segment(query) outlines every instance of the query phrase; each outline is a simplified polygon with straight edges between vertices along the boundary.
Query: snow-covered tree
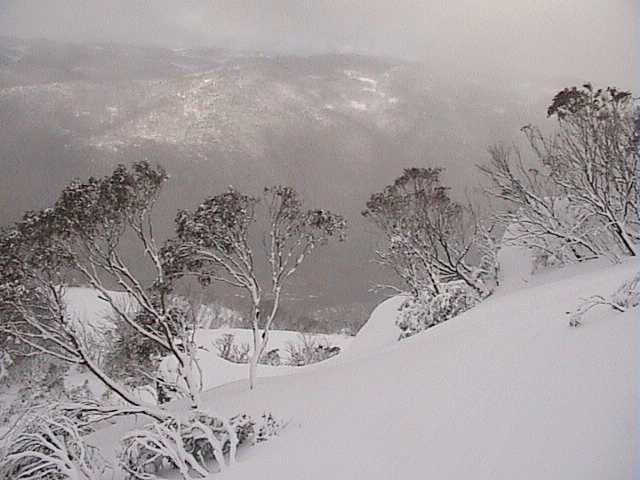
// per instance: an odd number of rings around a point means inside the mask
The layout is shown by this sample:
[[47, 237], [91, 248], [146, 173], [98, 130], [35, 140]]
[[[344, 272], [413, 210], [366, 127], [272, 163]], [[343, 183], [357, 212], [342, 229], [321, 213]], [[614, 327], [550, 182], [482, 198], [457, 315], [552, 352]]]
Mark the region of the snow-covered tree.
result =
[[8, 433], [5, 439], [5, 449], [0, 448], [0, 478], [16, 480], [94, 480], [101, 477], [108, 467], [96, 448], [86, 443], [82, 432], [69, 416], [59, 413], [39, 413], [35, 415], [30, 414], [27, 419], [21, 418]]
[[571, 313], [569, 325], [575, 327], [581, 325], [584, 317], [591, 309], [600, 306], [606, 306], [618, 312], [625, 312], [630, 309], [637, 308], [640, 304], [640, 273], [637, 273], [632, 279], [625, 282], [610, 295], [606, 297], [601, 295], [595, 295], [582, 300], [578, 307]]
[[497, 216], [507, 229], [512, 224], [511, 240], [543, 253], [558, 263], [565, 263], [595, 256], [637, 255], [637, 242], [640, 238], [639, 226], [637, 170], [638, 166], [639, 117], [636, 103], [631, 94], [611, 87], [604, 90], [587, 85], [564, 89], [555, 96], [547, 114], [557, 119], [557, 131], [551, 135], [545, 135], [537, 128], [528, 125], [523, 129], [534, 158], [525, 164], [518, 151], [497, 147], [490, 148], [491, 163], [479, 168], [489, 180], [488, 194], [507, 202], [509, 210]]
[[489, 149], [490, 163], [479, 168], [491, 182], [485, 191], [491, 196], [505, 202], [507, 207], [495, 214], [495, 219], [505, 230], [504, 243], [521, 245], [531, 249], [537, 257], [545, 259], [544, 263], [552, 265], [569, 263], [606, 254], [607, 250], [606, 234], [587, 212], [578, 205], [571, 203], [550, 178], [543, 165], [537, 169], [526, 166], [519, 151], [501, 146], [493, 146]]
[[[171, 380], [171, 387], [188, 401], [194, 416], [200, 411], [201, 372], [197, 363], [194, 336], [194, 319], [185, 303], [172, 295], [175, 277], [166, 275], [154, 234], [151, 213], [158, 194], [167, 177], [163, 169], [141, 161], [129, 167], [121, 165], [111, 175], [101, 178], [91, 178], [85, 182], [75, 181], [65, 188], [53, 207], [28, 213], [12, 227], [0, 234], [0, 315], [4, 319], [0, 329], [27, 346], [26, 355], [38, 356], [44, 354], [64, 363], [84, 366], [122, 402], [113, 404], [81, 398], [73, 407], [85, 421], [100, 420], [120, 415], [143, 414], [158, 422], [164, 422], [173, 415], [163, 406], [142, 402], [128, 387], [107, 372], [91, 347], [92, 331], [85, 319], [74, 315], [65, 303], [66, 286], [75, 278], [82, 278], [99, 293], [99, 298], [110, 306], [117, 320], [128, 328], [131, 343], [141, 339], [174, 361], [176, 378]], [[134, 268], [121, 245], [124, 238], [135, 239], [139, 248], [139, 260], [146, 259], [152, 273], [150, 280]], [[235, 452], [235, 435], [227, 419], [215, 417], [232, 439], [231, 452]], [[123, 308], [120, 296], [127, 295], [129, 308]]]
[[[181, 211], [176, 218], [177, 235], [163, 251], [163, 260], [167, 269], [174, 276], [195, 275], [204, 285], [215, 282], [244, 290], [250, 299], [252, 311], [249, 323], [253, 333], [253, 350], [249, 363], [250, 389], [254, 386], [258, 361], [267, 348], [270, 330], [278, 312], [283, 291], [299, 267], [316, 249], [332, 239], [343, 240], [346, 224], [343, 217], [326, 210], [304, 208], [298, 193], [290, 187], [277, 186], [265, 189], [262, 200], [241, 193], [233, 189], [208, 199], [192, 211]], [[252, 246], [256, 239], [253, 235], [252, 227], [264, 224], [262, 238], [265, 248], [265, 258], [270, 279], [266, 282], [261, 278]], [[266, 312], [262, 309], [266, 295], [270, 297], [271, 305]], [[257, 208], [262, 206], [264, 214], [258, 218]]]
[[393, 270], [416, 298], [425, 290], [438, 295], [447, 282], [461, 280], [481, 296], [485, 296], [490, 292], [486, 280], [493, 274], [494, 268], [479, 261], [481, 256], [479, 245], [483, 238], [477, 216], [472, 208], [459, 204], [449, 197], [448, 188], [442, 185], [440, 179], [442, 168], [412, 168], [404, 170], [403, 174], [381, 192], [372, 194], [362, 215], [372, 222], [384, 235], [384, 244], [376, 253], [378, 261]]
[[[73, 182], [64, 189], [53, 207], [28, 213], [0, 236], [0, 313], [5, 320], [0, 328], [29, 348], [28, 355], [46, 354], [61, 361], [86, 367], [111, 391], [129, 406], [162, 417], [154, 406], [142, 404], [130, 390], [107, 373], [91, 347], [91, 326], [82, 318], [76, 318], [65, 305], [65, 288], [75, 278], [82, 278], [99, 293], [100, 299], [108, 304], [118, 320], [128, 327], [133, 339], [141, 338], [152, 344], [165, 354], [173, 356], [180, 367], [182, 391], [194, 407], [198, 405], [199, 386], [195, 360], [195, 346], [191, 339], [191, 324], [182, 307], [171, 300], [172, 283], [166, 279], [153, 231], [151, 216], [154, 203], [167, 176], [162, 168], [141, 161], [129, 167], [120, 165], [109, 176]], [[134, 267], [120, 245], [127, 235], [138, 241], [140, 257], [147, 260], [153, 273], [151, 281], [146, 281]], [[120, 299], [124, 291], [134, 308], [124, 308]]]
[[428, 291], [424, 291], [417, 297], [408, 297], [401, 306], [400, 315], [397, 324], [401, 331], [400, 339], [407, 338], [438, 324], [451, 319], [476, 305], [481, 300], [476, 292], [463, 282], [455, 281], [443, 284], [438, 294]]

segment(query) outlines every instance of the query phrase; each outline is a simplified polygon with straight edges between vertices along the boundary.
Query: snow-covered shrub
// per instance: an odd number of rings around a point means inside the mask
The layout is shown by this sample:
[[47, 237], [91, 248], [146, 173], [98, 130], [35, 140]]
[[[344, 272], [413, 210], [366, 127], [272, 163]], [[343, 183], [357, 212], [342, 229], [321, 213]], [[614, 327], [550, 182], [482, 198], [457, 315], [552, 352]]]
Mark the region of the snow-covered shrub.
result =
[[260, 358], [260, 363], [264, 365], [276, 366], [280, 366], [282, 364], [282, 360], [280, 356], [279, 349], [276, 348], [268, 351]]
[[266, 413], [262, 415], [261, 421], [256, 431], [254, 441], [256, 443], [260, 443], [268, 440], [273, 437], [278, 435], [284, 428], [286, 426], [285, 423], [277, 419], [270, 413], [266, 414]]
[[299, 334], [299, 342], [288, 342], [287, 346], [288, 364], [292, 366], [303, 366], [319, 362], [327, 359], [340, 353], [340, 347], [330, 345], [326, 339], [319, 339], [313, 335]]
[[234, 344], [235, 338], [233, 334], [225, 334], [215, 340], [214, 344], [220, 357], [230, 362], [243, 364], [248, 363], [249, 359], [250, 347], [249, 343]]
[[42, 405], [49, 405], [66, 401], [73, 401], [88, 396], [84, 384], [74, 388], [65, 385], [64, 379], [68, 374], [68, 365], [54, 359], [40, 355], [29, 357], [17, 357], [15, 363], [10, 369], [0, 392], [0, 430], [23, 412]]
[[39, 414], [33, 416], [12, 432], [0, 459], [0, 478], [16, 480], [94, 480], [102, 476], [108, 466], [95, 447], [85, 443], [80, 430], [69, 416], [58, 414]]
[[477, 293], [462, 282], [451, 282], [442, 286], [440, 293], [435, 295], [429, 291], [425, 291], [417, 297], [410, 297], [402, 304], [400, 318], [397, 323], [402, 332], [399, 339], [407, 338], [435, 325], [450, 319], [473, 307], [481, 300]]
[[164, 421], [150, 423], [141, 429], [130, 432], [122, 439], [123, 448], [119, 455], [120, 465], [127, 474], [129, 479], [146, 480], [157, 478], [155, 474], [164, 469], [177, 469], [184, 480], [191, 480], [193, 472], [202, 477], [209, 475], [208, 462], [214, 460], [221, 471], [234, 462], [236, 448], [240, 445], [247, 443], [254, 437], [254, 423], [247, 415], [240, 415], [232, 418], [228, 422], [201, 412], [195, 412], [185, 418], [169, 417]]
[[612, 294], [607, 298], [600, 295], [595, 295], [583, 300], [576, 310], [571, 313], [570, 318], [569, 325], [573, 327], [581, 326], [584, 315], [593, 308], [597, 306], [607, 306], [618, 312], [624, 312], [632, 308], [637, 308], [640, 303], [640, 272], [630, 280], [624, 283]]
[[506, 228], [517, 226], [510, 241], [533, 250], [538, 255], [537, 262], [539, 267], [561, 265], [603, 256], [616, 261], [622, 256], [637, 256], [640, 234], [637, 173], [639, 164], [638, 103], [632, 93], [614, 88], [595, 88], [588, 83], [580, 87], [566, 88], [555, 95], [546, 113], [557, 120], [557, 132], [548, 134], [531, 125], [522, 128], [532, 157], [524, 159], [518, 150], [498, 146], [490, 147], [490, 164], [479, 168], [489, 181], [488, 193], [497, 200], [508, 203], [508, 210], [498, 214], [495, 219]]

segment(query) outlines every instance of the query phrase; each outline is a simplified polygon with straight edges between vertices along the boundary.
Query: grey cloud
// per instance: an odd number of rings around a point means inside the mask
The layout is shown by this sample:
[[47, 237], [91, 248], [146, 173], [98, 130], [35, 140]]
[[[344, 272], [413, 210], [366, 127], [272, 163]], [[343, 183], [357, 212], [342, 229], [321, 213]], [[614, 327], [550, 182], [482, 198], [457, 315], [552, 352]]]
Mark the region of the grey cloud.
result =
[[568, 75], [631, 86], [634, 72], [635, 4], [630, 0], [399, 0], [0, 0], [0, 34], [78, 41], [111, 41], [179, 46], [208, 45], [302, 53], [344, 50], [446, 63], [471, 71], [543, 71], [556, 75]]

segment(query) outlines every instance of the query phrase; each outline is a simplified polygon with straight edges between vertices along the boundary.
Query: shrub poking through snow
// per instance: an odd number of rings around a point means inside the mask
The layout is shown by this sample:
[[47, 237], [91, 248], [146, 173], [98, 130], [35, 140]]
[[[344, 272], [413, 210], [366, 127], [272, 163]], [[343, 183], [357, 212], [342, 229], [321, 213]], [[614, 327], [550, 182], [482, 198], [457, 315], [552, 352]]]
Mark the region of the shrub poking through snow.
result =
[[256, 432], [254, 442], [259, 443], [266, 441], [273, 437], [278, 435], [282, 431], [286, 425], [285, 423], [277, 419], [270, 413], [268, 414], [263, 414], [262, 417], [261, 422]]
[[581, 325], [584, 315], [593, 308], [597, 306], [608, 306], [618, 312], [624, 312], [632, 308], [636, 308], [640, 303], [640, 272], [630, 280], [621, 285], [614, 293], [607, 298], [599, 295], [595, 295], [583, 300], [576, 310], [570, 314], [569, 326], [576, 327]]
[[70, 417], [59, 414], [38, 414], [20, 424], [5, 441], [6, 446], [1, 453], [0, 462], [0, 478], [18, 480], [94, 480], [101, 477], [108, 467], [96, 448], [85, 443], [80, 430]]
[[340, 353], [340, 347], [336, 346], [331, 346], [326, 339], [319, 339], [310, 335], [301, 334], [297, 343], [291, 342], [287, 343], [288, 363], [292, 366], [302, 366], [320, 362]]
[[227, 421], [199, 412], [182, 419], [170, 417], [163, 421], [150, 423], [142, 429], [129, 432], [122, 440], [123, 448], [119, 455], [120, 464], [130, 480], [148, 480], [158, 478], [156, 474], [165, 469], [176, 469], [184, 480], [209, 476], [210, 461], [214, 461], [220, 471], [224, 470], [235, 461], [235, 451], [238, 446], [253, 442], [255, 428], [254, 423], [247, 415], [239, 415]]
[[476, 292], [461, 282], [451, 282], [442, 286], [440, 293], [434, 295], [429, 291], [425, 291], [417, 297], [409, 297], [401, 307], [401, 316], [397, 323], [402, 332], [399, 339], [407, 338], [435, 325], [451, 319], [476, 305], [481, 300]]
[[235, 338], [233, 334], [225, 334], [215, 340], [214, 344], [220, 357], [228, 361], [235, 363], [245, 364], [249, 362], [250, 345], [247, 343], [235, 344], [234, 341]]
[[282, 360], [280, 356], [279, 349], [276, 348], [268, 351], [264, 354], [260, 360], [261, 364], [273, 366], [279, 366], [282, 364]]

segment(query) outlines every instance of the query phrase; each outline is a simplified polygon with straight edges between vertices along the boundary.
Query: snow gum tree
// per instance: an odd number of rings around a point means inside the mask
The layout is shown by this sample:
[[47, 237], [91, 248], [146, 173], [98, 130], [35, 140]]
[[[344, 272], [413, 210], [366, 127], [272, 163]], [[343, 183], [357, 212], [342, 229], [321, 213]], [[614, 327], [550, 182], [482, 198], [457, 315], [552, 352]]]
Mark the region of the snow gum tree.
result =
[[[250, 388], [254, 387], [258, 361], [268, 346], [270, 330], [278, 313], [283, 292], [300, 266], [316, 249], [331, 240], [343, 241], [345, 237], [346, 222], [343, 217], [327, 210], [304, 208], [301, 198], [294, 189], [284, 186], [265, 188], [261, 199], [243, 194], [233, 189], [207, 199], [192, 211], [180, 211], [176, 219], [177, 237], [169, 242], [163, 252], [163, 260], [166, 269], [173, 277], [196, 276], [203, 285], [215, 282], [244, 290], [251, 301], [250, 327], [253, 333], [253, 350], [249, 363], [249, 378]], [[264, 248], [264, 255], [259, 257], [254, 252], [252, 246], [259, 228]], [[264, 281], [258, 264], [266, 265], [269, 280]], [[269, 308], [263, 311], [266, 295], [271, 300]]]
[[461, 281], [482, 297], [489, 293], [486, 281], [493, 269], [479, 261], [482, 256], [478, 247], [482, 236], [480, 226], [475, 213], [471, 207], [461, 205], [449, 197], [448, 188], [442, 185], [440, 179], [442, 168], [410, 168], [404, 170], [403, 174], [381, 192], [372, 194], [362, 215], [373, 223], [384, 236], [384, 245], [375, 253], [380, 263], [392, 269], [416, 298], [426, 291], [433, 295], [442, 294], [444, 284], [454, 281]]
[[490, 149], [491, 163], [479, 168], [489, 180], [488, 194], [507, 202], [509, 210], [497, 216], [506, 227], [513, 226], [512, 240], [547, 254], [561, 264], [589, 257], [607, 255], [616, 259], [619, 255], [636, 256], [639, 237], [637, 172], [639, 152], [638, 148], [640, 119], [636, 102], [630, 92], [620, 91], [614, 88], [596, 89], [589, 83], [579, 87], [566, 88], [555, 96], [546, 113], [557, 120], [557, 131], [550, 135], [544, 135], [537, 127], [527, 126], [522, 129], [533, 154], [533, 162], [524, 163], [517, 152], [496, 146]]
[[[81, 278], [99, 293], [100, 299], [110, 305], [117, 319], [130, 329], [133, 339], [140, 338], [150, 343], [166, 355], [173, 356], [180, 367], [180, 380], [176, 386], [194, 407], [198, 406], [199, 385], [195, 362], [195, 347], [190, 338], [190, 326], [184, 313], [169, 298], [173, 286], [165, 275], [153, 231], [151, 212], [161, 188], [168, 178], [163, 168], [141, 161], [129, 167], [120, 164], [110, 176], [73, 182], [64, 189], [52, 208], [27, 213], [13, 227], [0, 234], [0, 313], [4, 319], [0, 329], [29, 348], [28, 355], [46, 354], [71, 364], [83, 365], [124, 402], [130, 410], [104, 409], [114, 414], [136, 411], [163, 419], [163, 414], [156, 406], [143, 403], [124, 386], [107, 373], [90, 347], [91, 326], [82, 318], [74, 318], [64, 304], [66, 287], [74, 279]], [[148, 282], [136, 273], [120, 245], [125, 235], [136, 239], [141, 257], [147, 260], [153, 272]], [[133, 308], [125, 309], [119, 300], [124, 292]]]
[[[62, 407], [68, 418], [83, 424], [122, 415], [141, 414], [152, 418], [154, 424], [170, 425], [172, 437], [182, 437], [182, 426], [201, 428], [206, 443], [219, 455], [215, 457], [220, 470], [234, 463], [236, 448], [239, 442], [236, 427], [229, 420], [203, 411], [200, 401], [201, 377], [196, 355], [194, 316], [189, 313], [186, 303], [173, 294], [176, 277], [167, 275], [154, 234], [151, 213], [162, 186], [168, 178], [164, 170], [147, 162], [140, 162], [128, 167], [121, 165], [109, 176], [73, 182], [63, 190], [53, 207], [28, 213], [0, 237], [0, 330], [28, 347], [23, 353], [36, 356], [44, 354], [69, 364], [84, 366], [114, 394], [120, 398], [119, 404], [85, 399]], [[140, 340], [173, 361], [177, 375], [175, 381], [164, 380], [165, 384], [189, 402], [190, 410], [176, 412], [163, 406], [142, 402], [129, 388], [106, 371], [92, 345], [91, 336], [94, 325], [89, 325], [87, 319], [73, 315], [65, 302], [66, 286], [79, 277], [88, 283], [111, 308], [118, 322], [127, 326], [132, 343]], [[136, 240], [139, 250], [139, 257], [146, 260], [152, 273], [149, 277], [137, 273], [121, 245], [123, 238]], [[163, 458], [191, 455], [194, 445], [179, 442], [154, 449], [154, 455]], [[39, 455], [40, 444], [28, 441], [21, 451], [6, 457], [9, 461]], [[60, 462], [67, 458], [63, 455], [43, 459], [43, 465], [63, 474], [69, 473]], [[228, 461], [221, 453], [219, 431], [223, 431], [228, 454]]]

